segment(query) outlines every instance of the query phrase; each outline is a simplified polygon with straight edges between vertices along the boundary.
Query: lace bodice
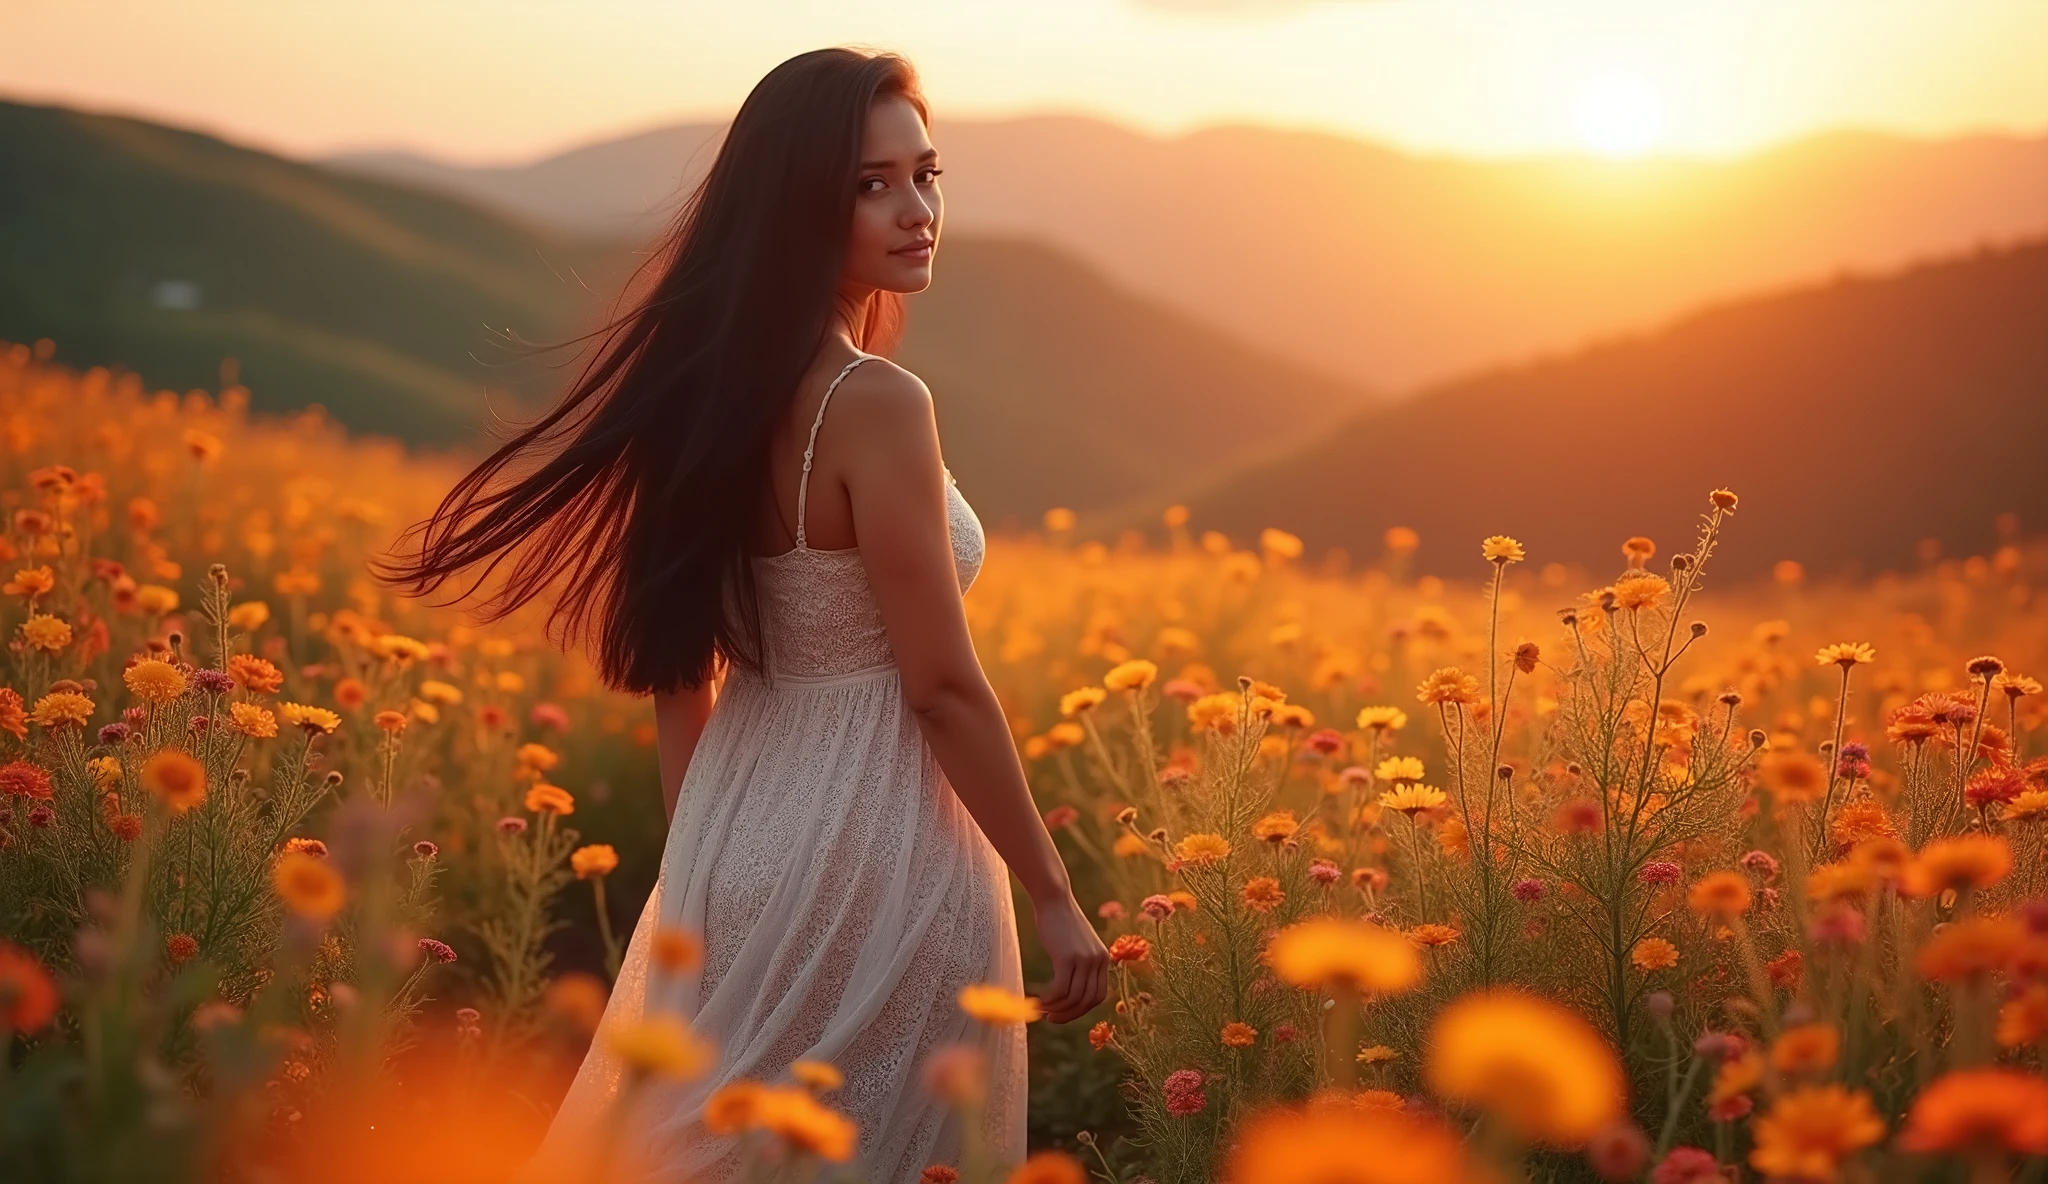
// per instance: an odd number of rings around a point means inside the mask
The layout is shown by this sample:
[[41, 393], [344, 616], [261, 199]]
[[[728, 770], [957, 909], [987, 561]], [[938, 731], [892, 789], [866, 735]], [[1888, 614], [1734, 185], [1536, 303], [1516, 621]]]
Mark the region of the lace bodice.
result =
[[[805, 516], [808, 484], [818, 432], [833, 391], [851, 370], [872, 356], [864, 354], [843, 369], [826, 390], [805, 452], [797, 509], [797, 545], [787, 552], [753, 559], [762, 620], [764, 657], [771, 677], [778, 679], [821, 680], [894, 666], [894, 659], [858, 547], [824, 551], [808, 547]], [[946, 492], [949, 532], [960, 591], [964, 595], [978, 574], [985, 556], [985, 537], [981, 524], [948, 470]]]

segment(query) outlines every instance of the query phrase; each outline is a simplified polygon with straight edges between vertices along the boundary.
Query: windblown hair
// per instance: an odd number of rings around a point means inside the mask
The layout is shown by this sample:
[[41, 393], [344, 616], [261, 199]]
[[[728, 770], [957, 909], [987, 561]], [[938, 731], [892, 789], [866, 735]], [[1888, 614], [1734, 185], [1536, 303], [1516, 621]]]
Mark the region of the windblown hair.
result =
[[[405, 595], [428, 596], [459, 573], [484, 565], [456, 600], [468, 598], [509, 560], [504, 581], [475, 607], [481, 620], [500, 620], [559, 582], [560, 592], [548, 616], [549, 635], [588, 645], [604, 681], [615, 689], [642, 693], [701, 685], [722, 661], [759, 666], [762, 628], [748, 541], [769, 489], [769, 440], [829, 330], [850, 232], [866, 116], [878, 96], [901, 95], [927, 116], [915, 70], [901, 57], [834, 47], [783, 61], [757, 84], [733, 120], [712, 166], [634, 281], [645, 294], [621, 299], [626, 311], [579, 341], [596, 345], [576, 382], [546, 415], [521, 429], [453, 487], [429, 519], [411, 526], [373, 570]], [[878, 292], [859, 319], [856, 345], [870, 353], [892, 351], [903, 325], [901, 297]]]

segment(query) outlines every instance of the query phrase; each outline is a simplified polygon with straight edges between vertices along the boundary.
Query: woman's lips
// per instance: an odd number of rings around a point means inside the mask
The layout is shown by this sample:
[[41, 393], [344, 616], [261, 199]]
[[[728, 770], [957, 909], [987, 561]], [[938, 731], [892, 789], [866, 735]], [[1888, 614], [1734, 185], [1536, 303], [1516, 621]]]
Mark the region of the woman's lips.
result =
[[914, 244], [894, 250], [890, 253], [897, 256], [917, 261], [922, 261], [930, 259], [935, 244], [933, 240], [925, 240]]

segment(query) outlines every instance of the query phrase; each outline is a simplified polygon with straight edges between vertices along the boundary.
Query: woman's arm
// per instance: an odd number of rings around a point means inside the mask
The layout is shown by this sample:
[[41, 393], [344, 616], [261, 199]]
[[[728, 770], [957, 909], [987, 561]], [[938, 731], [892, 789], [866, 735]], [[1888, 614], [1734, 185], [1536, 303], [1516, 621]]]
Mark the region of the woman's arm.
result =
[[868, 364], [843, 382], [832, 453], [844, 461], [844, 485], [864, 566], [901, 673], [905, 699], [954, 791], [1026, 890], [1055, 973], [1040, 999], [1048, 1018], [1063, 1022], [1089, 1011], [1106, 996], [1108, 963], [1100, 938], [1072, 895], [1068, 874], [1031, 795], [1003, 710], [976, 657], [961, 600], [948, 523], [944, 471], [929, 392], [915, 376], [891, 365]]
[[681, 785], [691, 756], [701, 735], [715, 700], [715, 683], [708, 681], [698, 688], [656, 693], [654, 699], [656, 722], [657, 760], [666, 816], [671, 823], [677, 806]]

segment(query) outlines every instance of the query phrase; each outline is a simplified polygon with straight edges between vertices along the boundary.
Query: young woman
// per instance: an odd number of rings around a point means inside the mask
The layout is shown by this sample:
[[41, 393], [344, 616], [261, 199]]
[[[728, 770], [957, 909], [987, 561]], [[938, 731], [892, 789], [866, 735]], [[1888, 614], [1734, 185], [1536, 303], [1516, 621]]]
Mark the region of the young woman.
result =
[[[902, 296], [928, 287], [943, 214], [937, 158], [913, 68], [896, 56], [831, 48], [778, 65], [752, 91], [657, 258], [647, 294], [605, 332], [596, 358], [560, 404], [461, 480], [385, 575], [413, 594], [427, 594], [458, 573], [510, 560], [504, 584], [482, 607], [492, 619], [549, 590], [566, 634], [587, 638], [610, 685], [654, 695], [661, 783], [671, 820], [659, 879], [635, 930], [604, 1021], [543, 1150], [588, 1155], [588, 1136], [604, 1142], [612, 1180], [719, 1180], [735, 1169], [732, 1141], [704, 1128], [704, 1099], [735, 1079], [784, 1080], [793, 1061], [829, 1061], [846, 1079], [828, 1100], [859, 1122], [856, 1162], [870, 1180], [895, 1184], [959, 1156], [966, 1132], [920, 1081], [921, 1066], [942, 1046], [978, 1045], [987, 1069], [981, 1137], [999, 1159], [1023, 1156], [1024, 1033], [964, 1017], [955, 997], [969, 983], [1023, 987], [1007, 866], [1022, 884], [1053, 971], [1039, 998], [1048, 1019], [1072, 1021], [1105, 998], [1108, 960], [1034, 806], [1000, 706], [976, 659], [960, 600], [983, 560], [983, 531], [942, 462], [929, 391], [886, 357], [902, 329]], [[672, 1009], [720, 1048], [718, 1067], [700, 1080], [636, 1088], [617, 1114], [623, 1066], [605, 1050], [606, 1029]], [[649, 973], [650, 939], [663, 928], [703, 935], [701, 970]]]

